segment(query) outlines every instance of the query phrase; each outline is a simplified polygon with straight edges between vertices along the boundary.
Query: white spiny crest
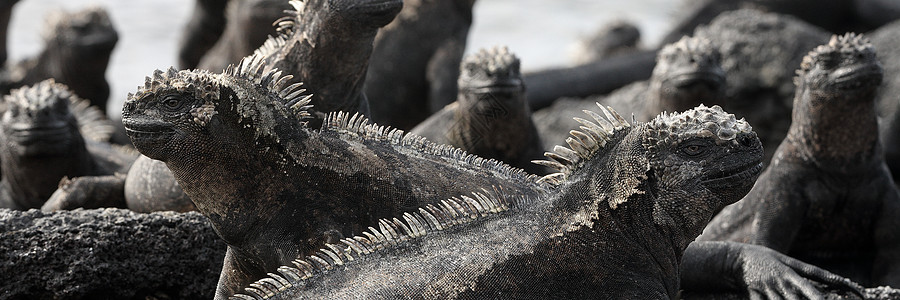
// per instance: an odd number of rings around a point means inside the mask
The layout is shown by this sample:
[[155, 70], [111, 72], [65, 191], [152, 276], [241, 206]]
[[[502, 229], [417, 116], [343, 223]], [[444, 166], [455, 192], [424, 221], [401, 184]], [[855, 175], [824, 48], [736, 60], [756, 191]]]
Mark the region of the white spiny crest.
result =
[[630, 127], [629, 123], [610, 107], [605, 107], [597, 103], [603, 116], [590, 110], [584, 110], [595, 122], [576, 117], [574, 119], [581, 124], [580, 129], [570, 131], [571, 136], [566, 139], [567, 147], [557, 145], [552, 152], [544, 153], [550, 160], [535, 160], [533, 163], [549, 167], [557, 171], [539, 179], [540, 182], [546, 182], [551, 184], [558, 185], [565, 181], [572, 171], [576, 170], [586, 161], [591, 160], [598, 150], [604, 148], [616, 131]]
[[317, 275], [360, 259], [364, 256], [384, 249], [396, 247], [409, 240], [418, 238], [484, 217], [506, 211], [527, 201], [523, 196], [509, 197], [496, 188], [492, 191], [473, 192], [471, 197], [465, 196], [443, 200], [437, 205], [430, 204], [416, 212], [407, 212], [402, 215], [402, 220], [398, 218], [382, 219], [377, 222], [378, 228], [369, 227], [362, 235], [341, 239], [338, 243], [328, 244], [314, 254], [291, 261], [292, 266], [282, 266], [277, 269], [278, 274], [268, 273], [268, 277], [258, 280], [245, 289], [244, 294], [236, 294], [229, 299], [249, 299], [253, 300], [268, 299], [280, 292]]

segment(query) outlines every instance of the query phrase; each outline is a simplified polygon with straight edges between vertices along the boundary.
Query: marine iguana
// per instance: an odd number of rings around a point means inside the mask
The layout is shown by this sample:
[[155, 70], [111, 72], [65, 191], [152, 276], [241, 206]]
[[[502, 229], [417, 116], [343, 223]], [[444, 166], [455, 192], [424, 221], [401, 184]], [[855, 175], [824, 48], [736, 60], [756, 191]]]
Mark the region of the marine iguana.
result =
[[875, 92], [883, 77], [882, 69], [872, 46], [862, 35], [850, 34], [832, 37], [829, 42], [814, 49], [804, 59], [795, 81], [797, 86], [792, 123], [786, 138], [779, 147], [770, 166], [747, 196], [736, 204], [727, 208], [710, 223], [701, 240], [730, 240], [763, 245], [809, 263], [817, 265], [865, 285], [876, 284], [900, 286], [900, 202], [900, 196], [884, 163], [878, 138], [874, 100]]
[[[98, 137], [112, 132], [112, 126], [98, 109], [86, 107], [85, 101], [72, 94], [65, 86], [54, 82], [51, 78], [32, 86], [14, 90], [2, 100], [3, 112], [0, 118], [0, 168], [2, 175], [0, 182], [0, 207], [22, 210], [40, 207], [55, 190], [63, 177], [109, 174], [126, 171], [134, 157], [117, 151], [109, 145], [84, 139], [79, 129], [84, 129]], [[82, 116], [80, 121], [76, 115]]]
[[214, 294], [217, 275], [221, 269], [226, 246], [216, 235], [206, 218], [197, 213], [167, 213], [139, 214], [127, 210], [110, 208], [46, 213], [37, 210], [19, 211], [0, 209], [0, 299], [211, 299]]
[[405, 130], [409, 130], [431, 115], [457, 99], [457, 82], [460, 64], [466, 47], [468, 32], [472, 22], [472, 9], [476, 0], [406, 0], [403, 8], [394, 20], [379, 31], [374, 41], [374, 47], [365, 79], [365, 95], [369, 98], [372, 119], [377, 123]]
[[658, 53], [656, 65], [653, 70], [653, 74], [649, 80], [631, 84], [604, 97], [590, 97], [586, 99], [561, 99], [552, 106], [535, 112], [534, 119], [540, 134], [544, 141], [544, 149], [551, 149], [556, 145], [565, 141], [569, 130], [578, 126], [578, 122], [570, 117], [590, 108], [597, 102], [610, 106], [626, 115], [630, 115], [637, 121], [646, 122], [663, 112], [685, 111], [700, 104], [724, 104], [725, 75], [720, 65], [721, 57], [718, 51], [707, 39], [698, 37], [684, 37], [677, 42], [667, 45]]
[[460, 68], [459, 89], [457, 100], [436, 113], [412, 129], [410, 133], [418, 135], [438, 144], [448, 144], [478, 156], [500, 160], [534, 174], [542, 175], [549, 172], [543, 167], [530, 162], [543, 156], [543, 147], [534, 124], [531, 120], [531, 112], [524, 97], [525, 91], [519, 70], [521, 61], [505, 47], [496, 46], [490, 49], [482, 49], [478, 52], [465, 58]]
[[218, 74], [201, 71], [157, 71], [124, 104], [123, 121], [137, 149], [147, 156], [164, 162], [200, 212], [209, 217], [214, 228], [229, 246], [217, 297], [224, 297], [298, 256], [310, 254], [327, 241], [360, 232], [368, 226], [376, 226], [378, 218], [391, 216], [451, 197], [499, 185], [509, 194], [534, 194], [541, 185], [533, 183], [537, 177], [495, 161], [476, 157], [449, 146], [440, 146], [413, 135], [368, 124], [364, 118], [343, 113], [330, 116], [321, 131], [310, 130], [300, 117], [308, 116], [308, 104], [312, 96], [304, 93], [299, 84], [288, 85], [290, 78], [279, 71], [264, 72], [263, 58], [256, 55], [243, 59], [239, 66]]
[[630, 22], [623, 20], [615, 20], [601, 26], [598, 30], [586, 38], [578, 42], [573, 59], [576, 64], [584, 64], [609, 58], [623, 54], [636, 51], [638, 49], [641, 35], [639, 28]]
[[105, 8], [95, 7], [72, 13], [59, 11], [48, 16], [42, 35], [45, 43], [44, 48], [37, 56], [6, 67], [0, 73], [0, 94], [8, 94], [11, 89], [28, 85], [32, 85], [49, 78], [54, 78], [57, 82], [67, 85], [77, 96], [90, 101], [92, 105], [106, 112], [106, 104], [109, 97], [109, 85], [104, 77], [111, 53], [118, 40], [118, 35], [111, 22]]
[[271, 25], [277, 20], [287, 15], [286, 11], [292, 8], [287, 0], [230, 0], [226, 10], [226, 21], [224, 32], [215, 44], [200, 60], [197, 66], [198, 68], [218, 72], [224, 70], [228, 65], [237, 63], [244, 57], [251, 54], [266, 41], [268, 37], [276, 33], [276, 29]]
[[298, 258], [245, 290], [258, 299], [276, 294], [272, 299], [377, 298], [467, 299], [504, 298], [514, 299], [601, 298], [617, 297], [641, 299], [677, 297], [680, 263], [684, 249], [700, 232], [710, 218], [724, 206], [740, 199], [752, 186], [761, 169], [762, 147], [749, 125], [716, 107], [703, 106], [678, 114], [664, 114], [647, 123], [631, 125], [610, 109], [600, 106], [600, 113], [588, 112], [594, 121], [582, 121], [584, 127], [568, 140], [569, 148], [561, 147], [547, 154], [550, 160], [540, 162], [558, 171], [539, 180], [554, 185], [549, 192], [528, 195], [477, 193], [470, 199], [448, 199], [449, 204], [438, 209], [413, 212], [380, 221], [380, 227], [322, 248], [317, 254]]
[[220, 38], [226, 27], [226, 21], [225, 10], [229, 0], [195, 0], [193, 11], [185, 27], [184, 32], [179, 42], [178, 59], [178, 67], [181, 69], [191, 69], [196, 68], [201, 59], [216, 43]]

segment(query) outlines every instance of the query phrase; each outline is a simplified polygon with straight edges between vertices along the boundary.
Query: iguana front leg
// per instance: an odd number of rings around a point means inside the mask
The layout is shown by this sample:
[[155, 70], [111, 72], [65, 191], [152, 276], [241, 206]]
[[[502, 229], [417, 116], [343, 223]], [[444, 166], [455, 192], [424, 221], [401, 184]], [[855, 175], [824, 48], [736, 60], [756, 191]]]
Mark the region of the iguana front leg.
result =
[[71, 179], [63, 178], [60, 183], [59, 187], [42, 206], [41, 210], [45, 212], [49, 212], [61, 210], [69, 210], [77, 208], [99, 208], [110, 207], [125, 208], [126, 206], [124, 194], [125, 174], [118, 173], [113, 175], [76, 177]]

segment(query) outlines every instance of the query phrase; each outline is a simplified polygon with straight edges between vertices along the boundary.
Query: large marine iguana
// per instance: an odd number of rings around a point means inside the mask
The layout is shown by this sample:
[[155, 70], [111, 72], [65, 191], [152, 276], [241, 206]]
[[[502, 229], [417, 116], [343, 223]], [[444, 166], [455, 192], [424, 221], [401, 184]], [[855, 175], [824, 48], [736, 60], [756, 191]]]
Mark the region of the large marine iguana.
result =
[[701, 240], [731, 240], [763, 245], [850, 278], [865, 285], [876, 284], [900, 286], [900, 197], [884, 162], [878, 137], [874, 99], [875, 92], [882, 79], [882, 69], [871, 44], [862, 35], [851, 34], [834, 36], [831, 41], [814, 49], [804, 59], [796, 80], [797, 88], [791, 126], [787, 136], [778, 149], [771, 165], [744, 199], [726, 209], [709, 224]]
[[66, 211], [46, 213], [37, 210], [19, 211], [0, 209], [0, 298], [7, 299], [211, 299], [215, 291], [216, 275], [220, 272], [226, 246], [216, 235], [206, 218], [197, 213], [167, 213], [139, 214], [127, 210], [110, 208], [104, 209]]
[[225, 11], [226, 22], [224, 31], [216, 43], [199, 61], [197, 68], [218, 72], [224, 70], [228, 65], [237, 63], [244, 57], [251, 54], [266, 41], [269, 36], [276, 34], [276, 28], [272, 26], [275, 21], [285, 16], [287, 11], [292, 8], [288, 0], [230, 0]]
[[196, 68], [202, 57], [214, 46], [221, 36], [225, 29], [226, 24], [225, 10], [229, 0], [195, 0], [193, 11], [189, 18], [179, 42], [178, 57], [178, 67], [182, 69], [191, 69]]
[[2, 100], [3, 113], [0, 119], [0, 168], [2, 175], [0, 182], [0, 207], [22, 210], [33, 208], [40, 208], [57, 187], [61, 179], [67, 176], [104, 175], [126, 171], [135, 157], [116, 150], [109, 145], [84, 138], [80, 130], [84, 130], [87, 136], [99, 139], [106, 137], [113, 131], [112, 125], [98, 109], [88, 106], [86, 101], [75, 96], [64, 86], [50, 79], [32, 86], [14, 90]]
[[452, 145], [475, 155], [499, 160], [532, 173], [542, 175], [548, 173], [544, 167], [530, 162], [543, 156], [543, 147], [531, 117], [531, 112], [525, 100], [525, 87], [522, 82], [520, 71], [520, 60], [505, 47], [496, 46], [490, 49], [482, 49], [478, 52], [465, 58], [460, 66], [459, 91], [457, 100], [436, 113], [412, 129], [410, 133], [421, 136], [435, 143]]
[[264, 64], [259, 56], [243, 59], [240, 66], [215, 75], [204, 71], [158, 71], [124, 103], [123, 121], [137, 149], [150, 158], [164, 161], [201, 213], [209, 217], [213, 226], [229, 246], [218, 295], [231, 293], [300, 255], [310, 254], [326, 241], [360, 232], [368, 226], [376, 226], [378, 218], [397, 215], [428, 203], [500, 185], [509, 194], [533, 194], [541, 185], [526, 185], [537, 178], [495, 161], [472, 156], [449, 146], [439, 146], [416, 136], [367, 124], [363, 118], [340, 114], [327, 119], [321, 132], [309, 129], [298, 116], [306, 116], [310, 97], [297, 84], [289, 85], [289, 76], [280, 76], [281, 72], [263, 72]]
[[409, 130], [431, 115], [457, 99], [457, 80], [459, 76], [459, 67], [466, 47], [468, 32], [472, 22], [472, 9], [476, 0], [406, 0], [403, 8], [393, 21], [380, 30], [374, 41], [374, 47], [365, 81], [365, 94], [369, 98], [372, 119], [377, 123], [405, 130]]
[[646, 122], [663, 112], [684, 111], [701, 104], [723, 104], [725, 87], [725, 75], [720, 65], [721, 57], [717, 49], [707, 39], [698, 37], [684, 37], [677, 42], [667, 45], [658, 53], [656, 65], [653, 70], [653, 74], [649, 80], [634, 83], [615, 91], [604, 97], [591, 97], [584, 99], [561, 99], [552, 106], [535, 112], [534, 117], [535, 123], [544, 142], [544, 149], [551, 149], [556, 145], [565, 141], [569, 130], [579, 125], [571, 116], [579, 114], [582, 110], [589, 109], [597, 102], [607, 105], [626, 115], [630, 115], [637, 121]]
[[109, 85], [104, 77], [111, 53], [118, 40], [118, 35], [111, 22], [105, 8], [94, 7], [73, 13], [58, 11], [48, 16], [47, 23], [43, 29], [44, 49], [35, 57], [7, 66], [0, 73], [0, 94], [8, 94], [11, 89], [28, 85], [32, 85], [49, 78], [54, 78], [57, 82], [67, 85], [74, 93], [105, 112], [109, 93]]
[[600, 113], [588, 112], [594, 121], [582, 121], [583, 127], [568, 140], [569, 148], [559, 147], [547, 155], [551, 160], [540, 162], [558, 171], [540, 179], [554, 185], [550, 192], [527, 195], [476, 193], [471, 199], [448, 199], [449, 205], [431, 210], [422, 210], [383, 220], [379, 228], [322, 248], [319, 253], [295, 260], [247, 290], [259, 298], [278, 290], [275, 299], [376, 298], [467, 299], [503, 298], [516, 299], [568, 298], [572, 299], [617, 297], [640, 299], [675, 298], [679, 292], [680, 262], [684, 249], [701, 232], [707, 221], [724, 206], [738, 200], [750, 189], [761, 170], [762, 147], [749, 125], [717, 107], [699, 107], [680, 114], [664, 114], [647, 123], [630, 124], [613, 111], [601, 106]]

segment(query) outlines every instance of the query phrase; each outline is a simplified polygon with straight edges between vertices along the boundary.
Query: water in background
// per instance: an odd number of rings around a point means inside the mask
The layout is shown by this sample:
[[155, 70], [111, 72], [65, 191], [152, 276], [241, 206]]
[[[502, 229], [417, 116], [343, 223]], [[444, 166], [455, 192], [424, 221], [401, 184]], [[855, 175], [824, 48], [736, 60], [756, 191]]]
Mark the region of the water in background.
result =
[[[475, 19], [469, 38], [467, 52], [495, 45], [506, 45], [521, 58], [524, 71], [551, 66], [568, 64], [574, 43], [591, 33], [604, 23], [618, 19], [630, 20], [640, 26], [644, 45], [655, 45], [671, 21], [679, 1], [660, 0], [478, 0], [475, 9]], [[58, 9], [76, 10], [88, 5], [101, 5], [108, 9], [120, 37], [106, 75], [111, 85], [109, 112], [117, 118], [127, 93], [133, 92], [153, 70], [175, 66], [178, 41], [193, 7], [193, 0], [23, 0], [15, 6], [9, 30], [8, 43], [9, 61], [15, 61], [35, 55], [42, 47], [40, 33], [45, 15], [50, 11]]]

